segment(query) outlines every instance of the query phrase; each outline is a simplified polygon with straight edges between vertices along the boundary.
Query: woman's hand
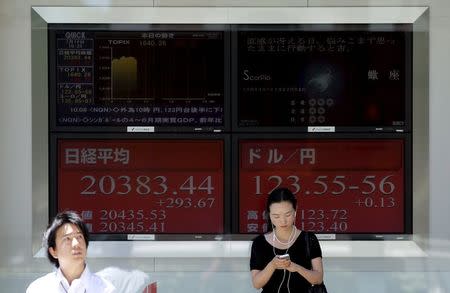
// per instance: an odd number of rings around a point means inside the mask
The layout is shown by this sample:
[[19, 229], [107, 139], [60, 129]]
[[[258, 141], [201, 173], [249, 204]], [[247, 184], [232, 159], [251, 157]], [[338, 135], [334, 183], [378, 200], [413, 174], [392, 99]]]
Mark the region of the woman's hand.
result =
[[286, 269], [290, 272], [298, 272], [300, 267], [301, 268], [302, 268], [301, 266], [293, 262], [290, 262], [289, 266]]
[[323, 268], [322, 261], [321, 257], [317, 257], [312, 260], [312, 269], [307, 269], [304, 267], [300, 265], [290, 261], [290, 265], [286, 268], [289, 272], [294, 272], [298, 273], [304, 277], [309, 283], [314, 284], [319, 284], [323, 282]]
[[271, 263], [274, 269], [286, 269], [290, 266], [292, 262], [291, 263], [290, 259], [282, 259], [277, 256], [276, 256], [272, 259]]

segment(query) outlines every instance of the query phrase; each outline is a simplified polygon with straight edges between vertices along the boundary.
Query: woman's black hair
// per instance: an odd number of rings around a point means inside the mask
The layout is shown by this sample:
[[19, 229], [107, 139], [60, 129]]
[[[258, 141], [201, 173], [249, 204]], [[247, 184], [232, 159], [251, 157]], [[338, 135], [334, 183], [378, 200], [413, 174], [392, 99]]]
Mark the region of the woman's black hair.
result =
[[290, 202], [295, 210], [296, 210], [297, 204], [297, 200], [294, 194], [287, 188], [277, 188], [270, 193], [267, 199], [266, 207], [267, 223], [267, 231], [269, 232], [273, 230], [272, 225], [272, 223], [270, 219], [270, 206], [274, 203], [279, 203], [285, 201]]
[[65, 224], [70, 223], [76, 225], [83, 234], [87, 249], [89, 242], [89, 233], [88, 229], [85, 224], [77, 213], [73, 211], [63, 211], [65, 212], [58, 213], [53, 220], [48, 226], [43, 238], [43, 245], [46, 249], [47, 253], [47, 257], [52, 264], [59, 268], [59, 261], [50, 254], [49, 249], [51, 246], [54, 250], [56, 246], [56, 235], [59, 228]]

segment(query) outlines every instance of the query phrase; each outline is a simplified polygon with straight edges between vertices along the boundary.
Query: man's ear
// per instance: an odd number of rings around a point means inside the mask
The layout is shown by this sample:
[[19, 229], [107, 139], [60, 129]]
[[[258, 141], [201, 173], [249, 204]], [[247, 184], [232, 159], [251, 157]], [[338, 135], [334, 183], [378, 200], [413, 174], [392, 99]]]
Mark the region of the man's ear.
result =
[[49, 247], [49, 251], [52, 256], [56, 259], [58, 258], [57, 255], [57, 254], [53, 247]]

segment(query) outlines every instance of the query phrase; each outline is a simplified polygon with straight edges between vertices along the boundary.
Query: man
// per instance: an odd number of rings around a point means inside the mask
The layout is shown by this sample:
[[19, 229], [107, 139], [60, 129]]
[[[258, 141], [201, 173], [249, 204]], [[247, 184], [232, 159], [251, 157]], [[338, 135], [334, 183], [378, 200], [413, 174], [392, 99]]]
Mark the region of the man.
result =
[[27, 289], [26, 293], [39, 293], [43, 292], [50, 293], [105, 293], [116, 292], [115, 287], [108, 281], [90, 272], [88, 267], [85, 262], [89, 240], [89, 233], [86, 226], [83, 222], [79, 215], [71, 211], [59, 213], [55, 218], [45, 233], [43, 243], [47, 250], [47, 256], [49, 260], [57, 269], [57, 270], [42, 277], [31, 283]]

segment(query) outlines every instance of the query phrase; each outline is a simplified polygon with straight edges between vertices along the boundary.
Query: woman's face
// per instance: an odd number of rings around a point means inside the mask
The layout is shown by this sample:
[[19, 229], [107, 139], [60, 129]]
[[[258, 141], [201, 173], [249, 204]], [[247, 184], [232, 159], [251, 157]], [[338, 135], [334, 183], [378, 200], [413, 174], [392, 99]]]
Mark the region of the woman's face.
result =
[[276, 228], [280, 230], [291, 229], [292, 225], [294, 225], [295, 219], [295, 210], [291, 202], [287, 201], [283, 201], [278, 203], [272, 203], [269, 207], [270, 214], [270, 218], [272, 223]]

